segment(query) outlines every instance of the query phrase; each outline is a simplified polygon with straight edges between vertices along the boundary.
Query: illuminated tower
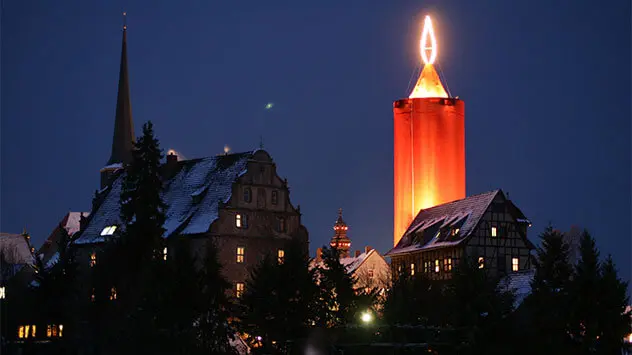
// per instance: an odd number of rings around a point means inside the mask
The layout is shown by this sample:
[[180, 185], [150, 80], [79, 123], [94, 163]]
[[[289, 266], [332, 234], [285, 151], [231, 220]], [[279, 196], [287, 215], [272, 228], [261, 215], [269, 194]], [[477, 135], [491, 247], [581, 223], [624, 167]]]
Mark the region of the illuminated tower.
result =
[[349, 257], [350, 255], [349, 251], [351, 246], [351, 242], [347, 235], [348, 227], [342, 218], [342, 209], [339, 209], [338, 216], [333, 228], [335, 232], [330, 242], [330, 247], [336, 247], [340, 252], [340, 257], [343, 258]]
[[396, 245], [419, 210], [465, 197], [465, 143], [464, 102], [456, 98], [449, 97], [433, 65], [437, 55], [437, 45], [430, 17], [426, 16], [420, 43], [420, 51], [424, 66], [415, 87], [408, 98], [395, 101], [393, 105], [394, 119], [394, 245]]

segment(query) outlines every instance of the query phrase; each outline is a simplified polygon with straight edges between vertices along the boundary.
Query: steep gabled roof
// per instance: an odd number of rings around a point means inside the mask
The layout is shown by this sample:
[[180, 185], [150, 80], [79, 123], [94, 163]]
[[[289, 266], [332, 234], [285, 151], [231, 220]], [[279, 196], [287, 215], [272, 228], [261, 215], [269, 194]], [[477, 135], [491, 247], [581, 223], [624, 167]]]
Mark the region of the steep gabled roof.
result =
[[25, 235], [20, 234], [0, 233], [0, 252], [5, 263], [16, 265], [33, 264], [34, 260], [30, 247]]
[[[397, 245], [384, 255], [389, 256], [417, 251], [457, 245], [471, 235], [496, 196], [500, 194], [504, 197], [502, 190], [498, 189], [484, 193], [467, 197], [463, 199], [421, 210], [410, 225]], [[459, 231], [454, 235], [449, 232], [453, 228]]]
[[[163, 199], [167, 206], [164, 238], [176, 233], [182, 235], [197, 234], [207, 232], [211, 225], [218, 217], [218, 208], [221, 203], [227, 203], [231, 196], [233, 183], [246, 172], [248, 160], [252, 159], [256, 151], [251, 152], [238, 153], [178, 162], [177, 172], [164, 183]], [[96, 211], [92, 211], [92, 215], [85, 229], [76, 240], [76, 244], [96, 243], [104, 241], [101, 233], [105, 227], [113, 225], [121, 225], [119, 200], [123, 181], [125, 175], [121, 174], [104, 193], [107, 194]]]

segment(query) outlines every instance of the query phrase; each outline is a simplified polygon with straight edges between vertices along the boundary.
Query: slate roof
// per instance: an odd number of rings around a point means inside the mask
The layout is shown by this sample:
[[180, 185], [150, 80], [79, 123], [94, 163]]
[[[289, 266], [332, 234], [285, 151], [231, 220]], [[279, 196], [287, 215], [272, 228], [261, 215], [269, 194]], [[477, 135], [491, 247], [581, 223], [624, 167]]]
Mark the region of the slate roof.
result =
[[[352, 273], [356, 271], [372, 253], [377, 253], [376, 249], [372, 249], [367, 253], [363, 253], [355, 257], [350, 257], [340, 258], [340, 263], [346, 268], [347, 272]], [[313, 258], [310, 264], [310, 268], [320, 267], [320, 268], [324, 267], [324, 261], [320, 260], [320, 262]]]
[[33, 264], [34, 260], [33, 255], [31, 252], [29, 244], [24, 235], [18, 234], [0, 233], [0, 251], [6, 263], [16, 265]]
[[533, 280], [535, 273], [535, 269], [528, 269], [523, 271], [513, 272], [509, 274], [500, 280], [499, 284], [499, 288], [504, 291], [510, 291], [514, 292], [515, 296], [514, 304], [513, 305], [514, 309], [518, 308], [524, 300], [531, 292], [531, 281]]
[[[389, 256], [417, 251], [458, 245], [470, 236], [475, 229], [496, 196], [504, 196], [502, 190], [498, 189], [492, 191], [470, 196], [463, 199], [421, 210], [410, 225], [397, 245], [384, 255]], [[519, 219], [527, 220], [515, 205], [511, 204], [511, 211]], [[459, 230], [455, 235], [451, 235], [451, 228]]]
[[[175, 233], [182, 235], [197, 234], [207, 232], [211, 225], [218, 217], [218, 209], [220, 202], [225, 203], [231, 198], [232, 186], [236, 179], [246, 172], [247, 163], [257, 151], [222, 155], [198, 159], [188, 160], [178, 162], [177, 172], [164, 183], [163, 199], [168, 206], [164, 227], [166, 231], [163, 236], [167, 237]], [[119, 201], [124, 173], [116, 178], [109, 189], [105, 191], [106, 196], [96, 211], [92, 211], [92, 215], [85, 229], [74, 242], [78, 244], [97, 243], [105, 240], [100, 234], [104, 228], [111, 225], [120, 225], [120, 206]]]

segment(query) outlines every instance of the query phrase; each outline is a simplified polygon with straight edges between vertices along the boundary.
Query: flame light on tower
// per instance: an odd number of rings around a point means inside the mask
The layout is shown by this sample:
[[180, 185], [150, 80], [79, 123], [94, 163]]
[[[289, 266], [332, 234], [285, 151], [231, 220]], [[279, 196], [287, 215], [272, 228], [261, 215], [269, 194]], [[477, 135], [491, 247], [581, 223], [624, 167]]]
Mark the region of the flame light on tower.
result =
[[430, 17], [426, 16], [420, 42], [420, 52], [424, 65], [423, 69], [408, 99], [394, 101], [394, 245], [396, 245], [419, 210], [465, 197], [465, 143], [464, 104], [461, 100], [449, 97], [433, 65], [437, 57], [437, 42]]

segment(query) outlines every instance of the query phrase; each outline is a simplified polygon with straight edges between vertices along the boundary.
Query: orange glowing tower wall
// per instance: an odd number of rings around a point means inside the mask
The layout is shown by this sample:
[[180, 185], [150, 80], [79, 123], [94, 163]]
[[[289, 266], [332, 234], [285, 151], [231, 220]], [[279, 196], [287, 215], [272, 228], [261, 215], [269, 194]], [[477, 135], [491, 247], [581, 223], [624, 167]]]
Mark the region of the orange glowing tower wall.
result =
[[420, 48], [424, 66], [419, 78], [409, 98], [395, 101], [393, 105], [394, 119], [394, 245], [397, 244], [409, 225], [420, 210], [466, 197], [465, 182], [465, 143], [464, 102], [456, 98], [449, 98], [433, 65], [437, 52], [437, 47], [430, 18], [426, 17]]

